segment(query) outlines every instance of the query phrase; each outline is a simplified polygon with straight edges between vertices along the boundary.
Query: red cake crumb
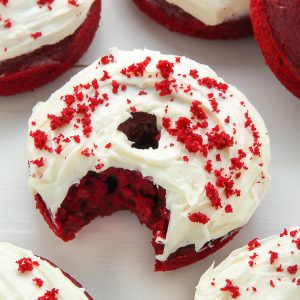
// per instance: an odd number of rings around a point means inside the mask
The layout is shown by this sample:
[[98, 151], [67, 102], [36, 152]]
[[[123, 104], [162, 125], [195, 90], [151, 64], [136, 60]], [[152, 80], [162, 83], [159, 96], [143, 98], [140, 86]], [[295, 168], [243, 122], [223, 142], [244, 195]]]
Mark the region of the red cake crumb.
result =
[[296, 274], [298, 270], [298, 265], [292, 265], [294, 266], [289, 266], [287, 269], [288, 273], [292, 275]]
[[144, 72], [151, 61], [151, 58], [149, 57], [145, 57], [147, 58], [143, 61], [142, 62], [130, 65], [127, 69], [125, 68], [121, 70], [121, 74], [122, 74], [128, 77], [129, 78], [131, 78], [131, 75], [133, 75], [136, 77], [142, 77], [144, 74]]
[[239, 291], [239, 287], [238, 286], [234, 286], [232, 280], [226, 279], [226, 286], [220, 289], [222, 291], [231, 293], [231, 297], [235, 299], [236, 298], [237, 298], [241, 295]]
[[174, 73], [173, 66], [174, 68], [174, 64], [166, 60], [160, 60], [156, 66], [158, 70], [160, 70], [162, 77], [166, 78], [166, 79], [170, 77], [170, 75]]
[[159, 93], [160, 96], [166, 96], [172, 93], [171, 85], [176, 81], [174, 80], [165, 79], [160, 82], [155, 83], [155, 88]]
[[208, 223], [210, 220], [210, 218], [206, 215], [200, 212], [196, 213], [192, 213], [192, 215], [190, 212], [189, 216], [189, 220], [192, 222], [204, 224]]
[[42, 287], [44, 283], [45, 282], [41, 279], [39, 278], [35, 278], [31, 280], [39, 287]]
[[271, 251], [269, 251], [270, 257], [270, 264], [274, 264], [274, 263], [278, 258], [278, 253]]
[[33, 261], [31, 258], [27, 258], [25, 257], [15, 262], [19, 265], [18, 270], [19, 271], [22, 273], [24, 273], [28, 271], [32, 271], [34, 267], [39, 266], [39, 263], [37, 261]]
[[[30, 53], [26, 54], [1, 62], [0, 67], [0, 96], [7, 96], [31, 90], [52, 81], [71, 67], [85, 52], [91, 43], [95, 34], [100, 18], [101, 0], [96, 0], [91, 7], [91, 8], [86, 19], [77, 30], [74, 34], [67, 37], [61, 41], [53, 45], [46, 45]], [[2, 0], [1, 4], [5, 5], [9, 2], [6, 0]]]
[[205, 186], [206, 195], [207, 197], [211, 202], [212, 206], [216, 209], [220, 208], [222, 207], [221, 200], [220, 196], [218, 191], [211, 182], [207, 182], [209, 183]]
[[133, 0], [134, 3], [144, 12], [150, 17], [170, 30], [193, 36], [208, 39], [232, 39], [245, 37], [252, 34], [252, 27], [249, 17], [242, 17], [238, 19], [225, 22], [215, 26], [208, 26], [189, 14], [187, 13], [177, 6], [169, 3], [165, 0]]
[[59, 293], [59, 290], [54, 288], [52, 290], [48, 291], [46, 291], [46, 292], [43, 296], [39, 297], [38, 296], [38, 300], [58, 300], [58, 297], [57, 297]]
[[261, 244], [256, 237], [255, 239], [251, 240], [248, 244], [248, 250], [251, 251], [255, 249], [260, 247], [261, 245]]

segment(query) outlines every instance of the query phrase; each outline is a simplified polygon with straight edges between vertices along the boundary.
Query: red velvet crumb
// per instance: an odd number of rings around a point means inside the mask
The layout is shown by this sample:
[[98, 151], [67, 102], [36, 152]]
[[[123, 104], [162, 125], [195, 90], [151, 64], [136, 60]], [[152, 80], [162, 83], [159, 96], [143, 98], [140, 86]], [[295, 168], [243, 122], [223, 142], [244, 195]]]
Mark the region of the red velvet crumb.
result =
[[46, 293], [42, 296], [37, 299], [39, 300], [58, 300], [57, 294], [58, 296], [59, 290], [54, 288], [50, 291], [46, 291]]
[[191, 222], [205, 224], [209, 222], [210, 220], [210, 219], [207, 215], [200, 212], [196, 213], [190, 213], [188, 216], [188, 217]]
[[24, 273], [28, 271], [32, 271], [35, 266], [39, 266], [39, 263], [36, 261], [34, 261], [30, 258], [25, 258], [25, 257], [15, 262], [19, 265], [18, 270], [19, 271], [22, 273]]

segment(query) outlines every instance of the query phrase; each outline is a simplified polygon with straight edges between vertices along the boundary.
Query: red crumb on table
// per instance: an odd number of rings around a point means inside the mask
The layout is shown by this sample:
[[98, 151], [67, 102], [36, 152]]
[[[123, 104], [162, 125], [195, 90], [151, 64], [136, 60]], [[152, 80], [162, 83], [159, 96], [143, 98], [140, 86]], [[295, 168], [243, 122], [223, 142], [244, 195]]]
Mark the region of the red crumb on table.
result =
[[42, 33], [40, 32], [34, 32], [36, 33], [31, 33], [31, 37], [34, 39], [37, 39], [42, 36]]

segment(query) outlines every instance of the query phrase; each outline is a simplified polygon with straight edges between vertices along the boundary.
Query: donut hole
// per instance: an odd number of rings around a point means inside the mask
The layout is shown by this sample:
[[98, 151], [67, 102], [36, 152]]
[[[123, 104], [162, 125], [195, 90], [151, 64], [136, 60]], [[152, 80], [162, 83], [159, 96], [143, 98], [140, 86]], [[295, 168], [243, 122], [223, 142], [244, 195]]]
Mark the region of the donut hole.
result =
[[116, 189], [118, 185], [118, 183], [117, 179], [113, 176], [108, 176], [106, 180], [108, 193], [113, 193]]
[[131, 117], [119, 125], [118, 130], [125, 134], [129, 141], [133, 142], [132, 148], [143, 149], [143, 150], [151, 148], [157, 150], [160, 136], [159, 137], [160, 133], [157, 127], [157, 121], [156, 116], [148, 113], [142, 112], [131, 112]]

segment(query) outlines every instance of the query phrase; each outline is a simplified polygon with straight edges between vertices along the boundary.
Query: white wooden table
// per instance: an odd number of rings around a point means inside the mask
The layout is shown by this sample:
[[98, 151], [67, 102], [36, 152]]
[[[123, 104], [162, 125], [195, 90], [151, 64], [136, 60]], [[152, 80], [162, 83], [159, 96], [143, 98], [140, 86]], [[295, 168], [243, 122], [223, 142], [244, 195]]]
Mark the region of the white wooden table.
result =
[[[254, 237], [262, 237], [277, 233], [284, 227], [299, 225], [300, 198], [299, 194], [300, 180], [300, 160], [299, 156], [300, 144], [300, 102], [282, 87], [264, 63], [263, 58], [253, 38], [236, 41], [209, 41], [192, 38], [169, 32], [146, 17], [134, 6], [131, 0], [104, 0], [101, 24], [92, 46], [76, 67], [52, 83], [33, 92], [7, 98], [0, 98], [0, 241], [11, 242], [26, 248], [32, 249], [35, 253], [51, 259], [81, 282], [95, 299], [123, 300], [171, 300], [193, 299], [195, 287], [202, 273], [214, 260], [218, 262], [225, 257], [234, 249], [241, 246]], [[27, 188], [27, 172], [26, 141], [27, 121], [36, 102], [46, 100], [52, 92], [60, 87], [84, 65], [92, 62], [114, 45], [125, 50], [144, 47], [178, 55], [184, 55], [212, 67], [227, 81], [239, 87], [257, 108], [264, 118], [270, 133], [272, 145], [272, 158], [271, 171], [273, 182], [266, 198], [250, 222], [231, 243], [220, 251], [204, 260], [193, 265], [176, 271], [165, 273], [153, 273], [154, 254], [150, 244], [151, 232], [140, 226], [134, 216], [127, 213], [118, 213], [108, 218], [97, 219], [81, 231], [76, 240], [66, 243], [55, 237], [36, 210], [33, 199]]]

